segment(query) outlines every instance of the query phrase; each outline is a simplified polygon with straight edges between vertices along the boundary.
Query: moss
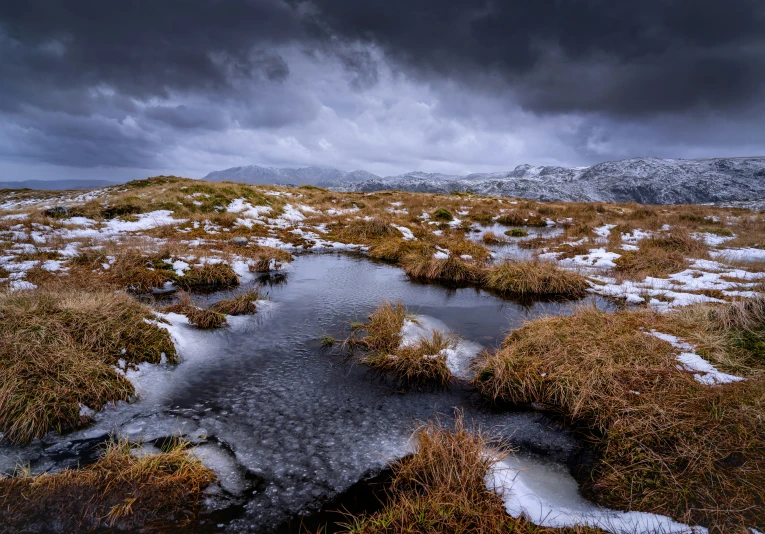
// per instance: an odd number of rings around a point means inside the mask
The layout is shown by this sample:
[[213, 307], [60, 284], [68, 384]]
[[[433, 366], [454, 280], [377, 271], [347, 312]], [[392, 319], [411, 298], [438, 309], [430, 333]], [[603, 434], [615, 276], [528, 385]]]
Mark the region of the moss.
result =
[[512, 237], [525, 237], [529, 235], [527, 230], [522, 229], [518, 228], [515, 228], [504, 231], [505, 235]]
[[439, 208], [432, 213], [432, 218], [437, 221], [453, 221], [453, 216], [450, 211], [444, 208]]

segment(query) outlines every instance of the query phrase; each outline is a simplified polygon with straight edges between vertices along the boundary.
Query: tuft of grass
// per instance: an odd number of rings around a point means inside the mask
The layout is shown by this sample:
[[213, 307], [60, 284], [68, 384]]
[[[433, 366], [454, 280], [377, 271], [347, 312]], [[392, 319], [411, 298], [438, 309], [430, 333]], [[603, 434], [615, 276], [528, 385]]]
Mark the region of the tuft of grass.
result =
[[[544, 406], [579, 428], [594, 445], [597, 459], [584, 488], [591, 496], [604, 505], [664, 514], [689, 524], [703, 524], [718, 532], [742, 531], [745, 526], [762, 528], [765, 515], [765, 420], [762, 415], [765, 404], [765, 362], [731, 351], [735, 336], [726, 322], [742, 323], [736, 317], [743, 312], [749, 322], [749, 311], [712, 312], [710, 307], [697, 307], [691, 315], [627, 311], [608, 313], [588, 307], [569, 317], [550, 317], [530, 322], [507, 337], [499, 351], [481, 356], [474, 385], [489, 399], [516, 404]], [[699, 383], [690, 373], [677, 369], [676, 348], [646, 332], [654, 329], [690, 340], [716, 365], [724, 358], [739, 358], [750, 365], [746, 381], [713, 386]]]
[[[393, 304], [385, 300], [370, 316], [368, 323], [352, 323], [352, 336], [345, 342], [352, 348], [359, 347], [370, 353], [392, 353], [399, 347], [402, 338], [401, 331], [405, 320], [409, 314], [401, 301]], [[359, 337], [359, 332], [367, 332], [363, 337]]]
[[452, 221], [454, 218], [452, 214], [448, 209], [442, 208], [437, 208], [432, 214], [432, 219], [439, 221]]
[[468, 216], [470, 220], [479, 224], [483, 226], [488, 226], [494, 224], [494, 214], [486, 212], [475, 212], [477, 213], [472, 213]]
[[432, 255], [434, 249], [432, 245], [428, 245], [420, 241], [405, 240], [395, 237], [387, 237], [378, 241], [369, 251], [370, 256], [374, 258], [390, 262], [398, 262], [407, 255], [420, 251], [424, 254], [428, 254]]
[[101, 458], [93, 464], [80, 469], [70, 469], [56, 474], [28, 475], [0, 478], [0, 522], [7, 530], [17, 532], [46, 531], [54, 524], [58, 531], [77, 532], [100, 530], [160, 531], [167, 529], [187, 526], [197, 517], [202, 508], [203, 489], [214, 481], [216, 475], [187, 452], [185, 444], [178, 442], [160, 454], [138, 456], [133, 453], [133, 446], [125, 441], [112, 441], [107, 446]]
[[535, 526], [522, 518], [514, 518], [506, 514], [502, 498], [487, 488], [485, 479], [501, 455], [493, 442], [477, 429], [468, 429], [459, 411], [451, 428], [438, 422], [431, 422], [416, 430], [417, 449], [415, 453], [393, 464], [393, 479], [387, 490], [383, 509], [371, 515], [348, 516], [342, 526], [348, 534], [397, 534], [401, 533], [424, 534], [461, 533], [503, 534], [509, 533], [524, 534], [592, 534], [600, 531], [587, 528], [555, 529]]
[[123, 293], [65, 291], [55, 292], [35, 291], [0, 294], [0, 429], [5, 439], [14, 443], [23, 444], [52, 430], [62, 432], [79, 427], [88, 422], [87, 417], [79, 415], [82, 404], [98, 411], [108, 402], [128, 399], [134, 392], [132, 384], [113, 368], [120, 358], [131, 364], [143, 362], [159, 363], [164, 354], [171, 363], [177, 360], [176, 352], [167, 332], [155, 325], [152, 311]]
[[452, 254], [448, 258], [442, 259], [435, 258], [430, 254], [411, 254], [403, 258], [403, 267], [408, 276], [414, 279], [428, 281], [435, 281], [459, 284], [473, 283], [479, 279], [480, 271], [477, 265], [466, 261]]
[[375, 371], [395, 376], [405, 389], [435, 388], [440, 389], [446, 388], [453, 377], [446, 363], [446, 355], [442, 352], [456, 345], [456, 338], [439, 331], [433, 331], [430, 338], [421, 338], [415, 342], [397, 348], [391, 352], [380, 352], [372, 353], [361, 360]]
[[446, 364], [446, 357], [442, 352], [456, 344], [456, 339], [441, 332], [435, 332], [428, 338], [422, 338], [411, 344], [402, 345], [402, 329], [405, 321], [410, 315], [402, 303], [392, 304], [386, 300], [370, 315], [367, 323], [353, 323], [351, 336], [343, 343], [353, 353], [355, 349], [360, 349], [362, 353], [360, 361], [375, 371], [395, 377], [403, 388], [445, 388], [453, 377]]
[[482, 237], [482, 241], [487, 244], [501, 244], [507, 242], [495, 233], [491, 231], [486, 231]]
[[178, 313], [186, 316], [190, 324], [201, 329], [213, 329], [223, 327], [226, 323], [226, 318], [224, 314], [216, 310], [208, 310], [202, 309], [194, 305], [190, 297], [187, 293], [183, 292], [179, 294], [179, 301], [162, 309], [165, 313], [169, 312]]
[[506, 236], [515, 237], [525, 237], [529, 235], [527, 230], [522, 229], [518, 228], [514, 228], [504, 232]]
[[370, 219], [356, 219], [344, 226], [341, 232], [342, 237], [347, 241], [359, 243], [359, 242], [366, 243], [374, 239], [396, 235], [400, 234], [394, 227], [384, 220], [378, 217], [374, 217]]
[[255, 289], [251, 289], [231, 299], [223, 300], [217, 302], [210, 307], [212, 311], [228, 315], [243, 315], [254, 314], [258, 311], [254, 302], [260, 299], [260, 293]]
[[501, 294], [523, 297], [572, 298], [581, 298], [586, 295], [589, 284], [585, 277], [577, 273], [562, 269], [553, 263], [538, 261], [520, 261], [508, 262], [490, 267], [484, 271], [483, 280], [484, 286]]
[[186, 290], [206, 290], [210, 291], [234, 287], [239, 284], [239, 279], [231, 266], [225, 263], [215, 263], [198, 266], [193, 266], [188, 270], [181, 277], [177, 277], [176, 284], [180, 287]]
[[500, 216], [496, 220], [497, 223], [507, 226], [521, 226], [546, 227], [547, 224], [545, 220], [537, 214], [526, 212], [522, 212], [518, 210], [513, 210]]

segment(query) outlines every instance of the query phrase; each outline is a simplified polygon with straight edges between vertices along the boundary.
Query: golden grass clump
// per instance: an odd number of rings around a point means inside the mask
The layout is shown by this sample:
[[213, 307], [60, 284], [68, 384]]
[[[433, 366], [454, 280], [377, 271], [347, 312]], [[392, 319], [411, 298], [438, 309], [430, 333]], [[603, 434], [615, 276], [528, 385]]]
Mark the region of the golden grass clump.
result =
[[87, 532], [97, 530], [161, 531], [188, 525], [199, 515], [202, 507], [203, 489], [214, 481], [215, 475], [197, 459], [190, 456], [184, 444], [176, 443], [163, 453], [139, 456], [133, 454], [131, 445], [125, 441], [109, 442], [101, 459], [91, 465], [54, 474], [26, 475], [0, 478], [0, 523], [7, 532], [29, 532], [48, 531], [53, 524], [61, 532]]
[[362, 353], [360, 361], [375, 371], [393, 376], [404, 389], [437, 388], [445, 388], [453, 377], [446, 364], [446, 356], [441, 352], [456, 345], [457, 339], [442, 332], [433, 332], [430, 336], [402, 346], [402, 330], [405, 321], [410, 315], [402, 303], [392, 304], [386, 301], [379, 306], [369, 317], [368, 323], [353, 324], [351, 336], [346, 340], [345, 345], [353, 354], [356, 349], [360, 349]]
[[416, 342], [399, 347], [391, 352], [377, 352], [364, 357], [361, 361], [377, 372], [394, 375], [405, 389], [431, 388], [445, 389], [453, 378], [446, 362], [446, 356], [443, 351], [450, 348], [454, 348], [456, 341], [454, 337], [439, 331], [434, 331], [429, 338], [420, 338]]
[[501, 534], [513, 533], [522, 534], [593, 534], [600, 531], [587, 528], [555, 529], [535, 526], [522, 518], [513, 518], [506, 513], [501, 497], [487, 488], [486, 477], [501, 455], [492, 442], [478, 430], [467, 429], [462, 415], [458, 413], [452, 429], [440, 423], [431, 422], [416, 431], [417, 449], [415, 453], [393, 464], [393, 479], [387, 490], [383, 509], [373, 514], [348, 517], [343, 525], [348, 534], [397, 534], [401, 533], [424, 534], [463, 533]]
[[481, 238], [484, 243], [489, 244], [501, 244], [506, 242], [506, 240], [495, 233], [491, 231], [486, 231]]
[[134, 392], [132, 384], [113, 368], [120, 358], [131, 364], [143, 362], [159, 363], [163, 354], [172, 363], [178, 358], [168, 333], [151, 322], [156, 318], [149, 309], [123, 293], [66, 291], [56, 293], [39, 290], [0, 294], [0, 430], [8, 441], [23, 444], [52, 430], [61, 432], [82, 426], [88, 419], [80, 414], [81, 404], [97, 410], [110, 401], [127, 400]]
[[209, 310], [200, 308], [195, 305], [187, 293], [181, 292], [177, 303], [165, 307], [163, 310], [166, 313], [170, 312], [185, 315], [191, 325], [201, 329], [213, 329], [223, 327], [226, 323], [226, 318], [224, 314], [216, 310]]
[[[483, 356], [477, 364], [476, 387], [489, 399], [523, 405], [540, 405], [558, 413], [584, 433], [594, 446], [598, 459], [584, 488], [592, 498], [607, 506], [664, 514], [689, 524], [703, 524], [722, 532], [734, 532], [746, 527], [762, 528], [765, 515], [765, 389], [762, 360], [744, 381], [712, 386], [698, 382], [690, 373], [677, 369], [676, 348], [648, 333], [653, 329], [677, 335], [694, 327], [682, 316], [630, 311], [607, 313], [588, 307], [569, 317], [553, 317], [532, 321], [509, 335], [500, 350]], [[718, 323], [716, 336], [735, 341]], [[702, 332], [714, 327], [712, 322], [703, 322], [694, 328]]]
[[219, 263], [210, 263], [200, 266], [193, 266], [181, 276], [176, 278], [176, 284], [180, 287], [186, 290], [216, 290], [233, 287], [239, 285], [239, 279], [231, 266], [223, 262]]
[[251, 289], [233, 298], [219, 301], [214, 304], [210, 307], [212, 311], [228, 315], [245, 315], [254, 314], [258, 311], [254, 302], [260, 299], [260, 295], [257, 289]]
[[401, 233], [380, 217], [374, 217], [369, 219], [356, 219], [344, 226], [340, 232], [341, 236], [347, 241], [359, 243], [368, 243], [370, 240], [397, 235]]
[[406, 240], [395, 237], [387, 237], [377, 241], [375, 245], [371, 247], [369, 253], [371, 257], [385, 261], [392, 262], [398, 262], [407, 255], [419, 252], [423, 254], [432, 254], [435, 249], [432, 245], [420, 241]]
[[501, 294], [522, 297], [571, 298], [580, 298], [584, 297], [589, 286], [586, 278], [577, 273], [563, 269], [551, 262], [535, 261], [509, 261], [486, 269], [483, 276], [483, 285]]
[[683, 229], [676, 229], [669, 233], [644, 239], [639, 243], [639, 250], [625, 252], [613, 262], [616, 264], [616, 271], [635, 278], [644, 278], [647, 276], [662, 277], [685, 270], [689, 266], [688, 258], [702, 258], [707, 256], [708, 248], [705, 243], [692, 237], [688, 231]]
[[460, 284], [467, 284], [476, 282], [480, 275], [480, 270], [477, 265], [450, 254], [448, 258], [434, 258], [432, 254], [421, 254], [417, 253], [408, 255], [403, 258], [403, 267], [407, 275], [416, 280], [431, 281]]
[[537, 214], [518, 210], [513, 210], [499, 216], [496, 220], [497, 223], [508, 226], [521, 226], [542, 227], [546, 227], [547, 225], [546, 221]]

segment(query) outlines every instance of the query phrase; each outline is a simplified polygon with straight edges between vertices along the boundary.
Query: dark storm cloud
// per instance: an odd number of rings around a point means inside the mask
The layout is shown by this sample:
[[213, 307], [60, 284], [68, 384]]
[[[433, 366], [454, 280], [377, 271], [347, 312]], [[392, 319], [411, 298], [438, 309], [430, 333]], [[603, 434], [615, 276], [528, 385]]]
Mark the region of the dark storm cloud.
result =
[[536, 0], [476, 2], [472, 0], [392, 0], [384, 2], [353, 2], [345, 0], [314, 0], [317, 10], [309, 22], [314, 34], [370, 42], [380, 47], [411, 74], [422, 77], [445, 76], [465, 82], [485, 83], [487, 74], [498, 74], [522, 103], [532, 110], [544, 112], [592, 111], [628, 115], [687, 111], [698, 107], [725, 109], [743, 106], [761, 97], [765, 79], [765, 4], [760, 0], [655, 0]]
[[112, 165], [157, 168], [175, 149], [208, 165], [218, 165], [214, 155], [237, 153], [244, 159], [256, 146], [277, 153], [271, 160], [321, 164], [397, 160], [400, 165], [462, 157], [462, 166], [491, 157], [555, 158], [541, 150], [557, 150], [570, 164], [627, 155], [642, 155], [654, 145], [629, 139], [631, 130], [656, 139], [688, 139], [690, 153], [733, 144], [719, 133], [738, 125], [736, 138], [747, 137], [762, 146], [763, 92], [765, 88], [765, 4], [760, 0], [383, 0], [125, 0], [28, 0], [0, 2], [0, 158], [80, 166]]

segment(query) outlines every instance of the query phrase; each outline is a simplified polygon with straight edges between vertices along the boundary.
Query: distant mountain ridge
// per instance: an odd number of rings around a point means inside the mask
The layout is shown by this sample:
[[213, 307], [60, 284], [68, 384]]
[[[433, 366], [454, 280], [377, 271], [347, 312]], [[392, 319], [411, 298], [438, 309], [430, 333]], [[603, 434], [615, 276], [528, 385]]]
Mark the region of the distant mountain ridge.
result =
[[633, 202], [648, 204], [688, 204], [765, 201], [765, 157], [697, 159], [665, 159], [646, 157], [605, 162], [587, 167], [569, 167], [520, 165], [510, 171], [487, 173], [477, 173], [461, 176], [416, 172], [382, 178], [365, 171], [350, 172], [316, 167], [281, 169], [253, 166], [233, 168], [208, 174], [204, 179], [216, 181], [227, 180], [266, 184], [316, 185], [340, 190], [365, 192], [396, 189], [416, 192], [445, 193], [470, 190], [476, 193], [550, 201], [582, 201]]
[[123, 183], [128, 180], [118, 181], [108, 180], [73, 179], [62, 179], [58, 180], [33, 180], [11, 181], [0, 181], [0, 189], [22, 189], [45, 190], [84, 190], [100, 188]]
[[344, 182], [350, 182], [374, 180], [381, 177], [362, 170], [348, 172], [330, 168], [315, 167], [293, 168], [279, 168], [250, 165], [251, 166], [236, 167], [219, 171], [214, 171], [205, 176], [202, 180], [215, 181], [234, 181], [252, 184], [295, 185], [308, 185], [329, 184]]

